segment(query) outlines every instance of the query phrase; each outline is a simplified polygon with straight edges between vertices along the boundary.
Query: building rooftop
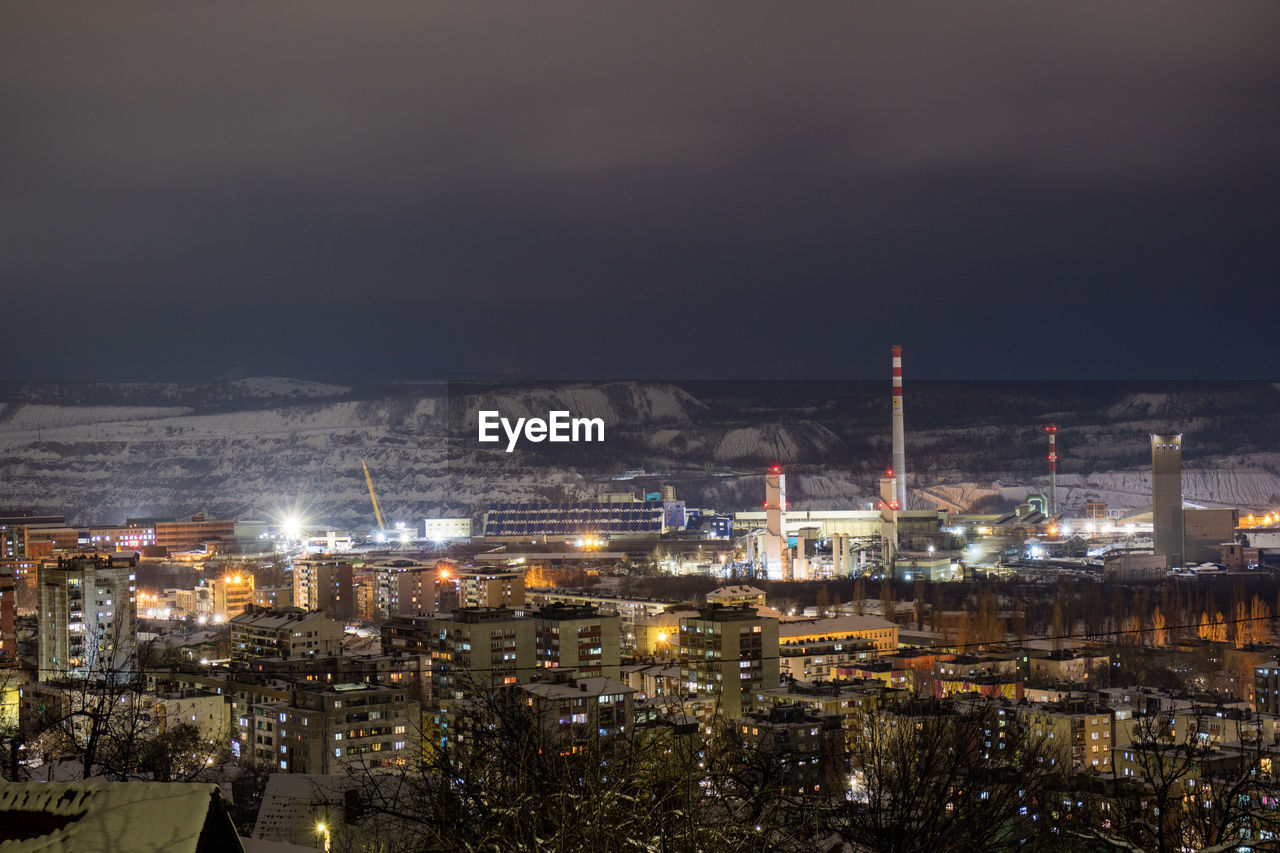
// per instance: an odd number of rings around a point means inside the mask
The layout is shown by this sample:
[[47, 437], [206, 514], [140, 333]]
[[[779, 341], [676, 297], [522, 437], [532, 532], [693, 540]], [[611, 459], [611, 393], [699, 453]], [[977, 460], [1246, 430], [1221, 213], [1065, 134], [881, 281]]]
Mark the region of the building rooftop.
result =
[[243, 851], [242, 846], [215, 784], [134, 782], [110, 783], [95, 781], [64, 783], [0, 783], [0, 847], [7, 853], [74, 850], [128, 850], [137, 853], [189, 853], [209, 849]]
[[603, 677], [581, 677], [565, 681], [549, 682], [536, 682], [520, 685], [519, 689], [545, 699], [567, 699], [585, 696], [620, 695], [633, 694], [638, 691], [619, 682]]
[[272, 629], [285, 627], [302, 621], [314, 615], [324, 618], [322, 614], [317, 611], [307, 611], [295, 608], [285, 609], [249, 609], [229, 620], [231, 625], [246, 627], [251, 627]]
[[707, 594], [708, 597], [715, 596], [760, 596], [765, 595], [764, 591], [749, 585], [737, 585], [733, 586], [725, 586], [716, 589]]
[[779, 624], [779, 638], [781, 642], [793, 637], [827, 635], [834, 635], [856, 631], [881, 630], [899, 627], [895, 623], [877, 616], [863, 615], [849, 615], [820, 619], [791, 620]]

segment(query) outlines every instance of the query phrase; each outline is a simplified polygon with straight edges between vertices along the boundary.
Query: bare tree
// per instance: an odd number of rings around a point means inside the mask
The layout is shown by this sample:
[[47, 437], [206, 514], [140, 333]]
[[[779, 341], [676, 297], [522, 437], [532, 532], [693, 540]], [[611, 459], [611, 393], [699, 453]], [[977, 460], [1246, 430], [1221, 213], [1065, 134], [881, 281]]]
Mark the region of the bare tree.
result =
[[[1104, 849], [1148, 851], [1154, 853], [1197, 851], [1204, 853], [1243, 849], [1274, 849], [1274, 842], [1259, 841], [1280, 835], [1280, 816], [1274, 808], [1280, 785], [1271, 764], [1280, 754], [1271, 736], [1265, 736], [1256, 722], [1227, 720], [1211, 713], [1184, 717], [1179, 726], [1169, 714], [1152, 714], [1135, 721], [1131, 743], [1117, 750], [1121, 759], [1116, 777], [1096, 780], [1081, 812], [1063, 824], [1072, 835]], [[1236, 733], [1230, 740], [1223, 730]]]
[[668, 716], [628, 724], [603, 736], [589, 723], [566, 726], [546, 719], [516, 687], [471, 690], [472, 698], [436, 713], [437, 727], [426, 735], [431, 748], [415, 764], [389, 772], [355, 770], [362, 807], [365, 844], [375, 832], [379, 849], [389, 851], [663, 850], [667, 851], [787, 849], [790, 838], [774, 788], [766, 784], [752, 797], [722, 770], [728, 764], [720, 727], [708, 737], [704, 725], [675, 705]]
[[44, 762], [76, 761], [82, 778], [105, 776], [163, 781], [191, 781], [202, 775], [210, 765], [229, 759], [229, 737], [209, 741], [197, 726], [179, 721], [161, 726], [159, 699], [147, 686], [154, 669], [150, 646], [139, 647], [129, 638], [119, 636], [121, 622], [115, 623], [109, 645], [113, 648], [129, 648], [127, 655], [91, 655], [85, 673], [27, 686], [31, 698], [26, 702], [22, 730]]
[[1042, 798], [1051, 779], [1049, 763], [1038, 760], [1044, 755], [1043, 742], [1030, 736], [1010, 706], [983, 702], [961, 705], [924, 699], [861, 717], [851, 748], [854, 781], [852, 799], [838, 809], [829, 827], [855, 848], [898, 853], [1011, 849], [1022, 845], [1035, 835], [1026, 807]]

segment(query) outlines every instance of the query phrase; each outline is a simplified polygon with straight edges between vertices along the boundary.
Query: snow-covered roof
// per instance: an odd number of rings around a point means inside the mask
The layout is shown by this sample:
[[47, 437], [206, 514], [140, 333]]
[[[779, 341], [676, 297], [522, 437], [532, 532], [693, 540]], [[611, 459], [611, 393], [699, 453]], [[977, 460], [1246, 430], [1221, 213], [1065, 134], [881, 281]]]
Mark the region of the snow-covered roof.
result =
[[546, 699], [578, 698], [585, 695], [590, 696], [632, 694], [635, 690], [619, 682], [602, 677], [584, 677], [575, 679], [575, 684], [564, 682], [536, 682], [520, 686], [520, 689]]
[[765, 595], [764, 591], [749, 585], [738, 585], [734, 586], [725, 586], [718, 588], [707, 594], [708, 598], [715, 596], [717, 597], [730, 596], [756, 596]]
[[322, 613], [318, 611], [305, 611], [298, 609], [289, 610], [261, 610], [247, 611], [232, 618], [229, 623], [238, 626], [271, 629], [275, 629], [298, 624], [314, 617], [324, 618]]
[[813, 619], [786, 621], [779, 624], [779, 641], [794, 637], [820, 635], [836, 635], [858, 631], [881, 630], [898, 627], [895, 623], [877, 616], [863, 615], [849, 615], [823, 619]]
[[0, 846], [6, 853], [77, 850], [127, 850], [136, 853], [194, 853], [209, 821], [222, 824], [216, 837], [217, 849], [242, 850], [234, 828], [221, 805], [217, 785], [202, 783], [103, 782], [95, 781], [68, 783], [0, 783], [0, 824], [5, 824], [8, 837]]

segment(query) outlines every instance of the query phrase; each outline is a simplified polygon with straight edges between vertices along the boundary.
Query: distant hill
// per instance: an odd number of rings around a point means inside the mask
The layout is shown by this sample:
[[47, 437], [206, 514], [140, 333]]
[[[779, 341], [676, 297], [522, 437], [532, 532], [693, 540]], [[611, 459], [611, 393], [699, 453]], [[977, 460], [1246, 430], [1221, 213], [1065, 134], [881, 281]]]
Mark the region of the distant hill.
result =
[[[118, 522], [131, 515], [181, 515], [205, 509], [216, 515], [267, 518], [298, 506], [314, 519], [360, 530], [373, 522], [359, 460], [367, 460], [387, 516], [410, 523], [428, 515], [469, 514], [496, 500], [573, 499], [594, 493], [675, 484], [680, 498], [728, 511], [759, 506], [762, 467], [775, 461], [786, 464], [791, 507], [857, 507], [872, 499], [889, 455], [888, 382], [566, 382], [325, 384], [276, 377], [193, 384], [12, 384], [0, 386], [0, 504], [65, 513], [77, 522]], [[1186, 495], [1190, 499], [1260, 507], [1280, 507], [1280, 386], [1261, 382], [971, 383], [909, 382], [905, 408], [911, 506], [994, 507], [1012, 504], [1030, 490], [1047, 489], [1045, 423], [1059, 424], [1059, 502], [1070, 506], [1093, 494], [1114, 505], [1141, 507], [1149, 502], [1149, 432], [1183, 432]], [[524, 445], [512, 455], [475, 442], [474, 412], [494, 408], [509, 417], [538, 416], [557, 408], [606, 422], [604, 445]], [[650, 474], [627, 481], [610, 479], [637, 467]]]

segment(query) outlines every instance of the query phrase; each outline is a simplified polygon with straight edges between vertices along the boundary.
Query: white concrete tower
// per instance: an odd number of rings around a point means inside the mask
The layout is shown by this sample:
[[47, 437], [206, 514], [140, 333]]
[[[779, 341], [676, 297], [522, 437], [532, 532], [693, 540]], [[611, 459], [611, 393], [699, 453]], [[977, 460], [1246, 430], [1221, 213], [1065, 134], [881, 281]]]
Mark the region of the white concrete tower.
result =
[[905, 464], [905, 447], [903, 409], [902, 364], [902, 346], [892, 346], [892, 474], [897, 480], [897, 504], [900, 509], [906, 509], [905, 486], [906, 475]]
[[880, 481], [880, 499], [882, 554], [887, 570], [892, 566], [898, 551], [898, 541], [897, 518], [900, 507], [897, 498], [899, 482], [891, 470]]
[[770, 468], [765, 477], [766, 498], [764, 507], [766, 511], [766, 533], [765, 564], [766, 576], [772, 580], [785, 580], [785, 569], [783, 555], [785, 551], [785, 477], [780, 466], [775, 464]]

